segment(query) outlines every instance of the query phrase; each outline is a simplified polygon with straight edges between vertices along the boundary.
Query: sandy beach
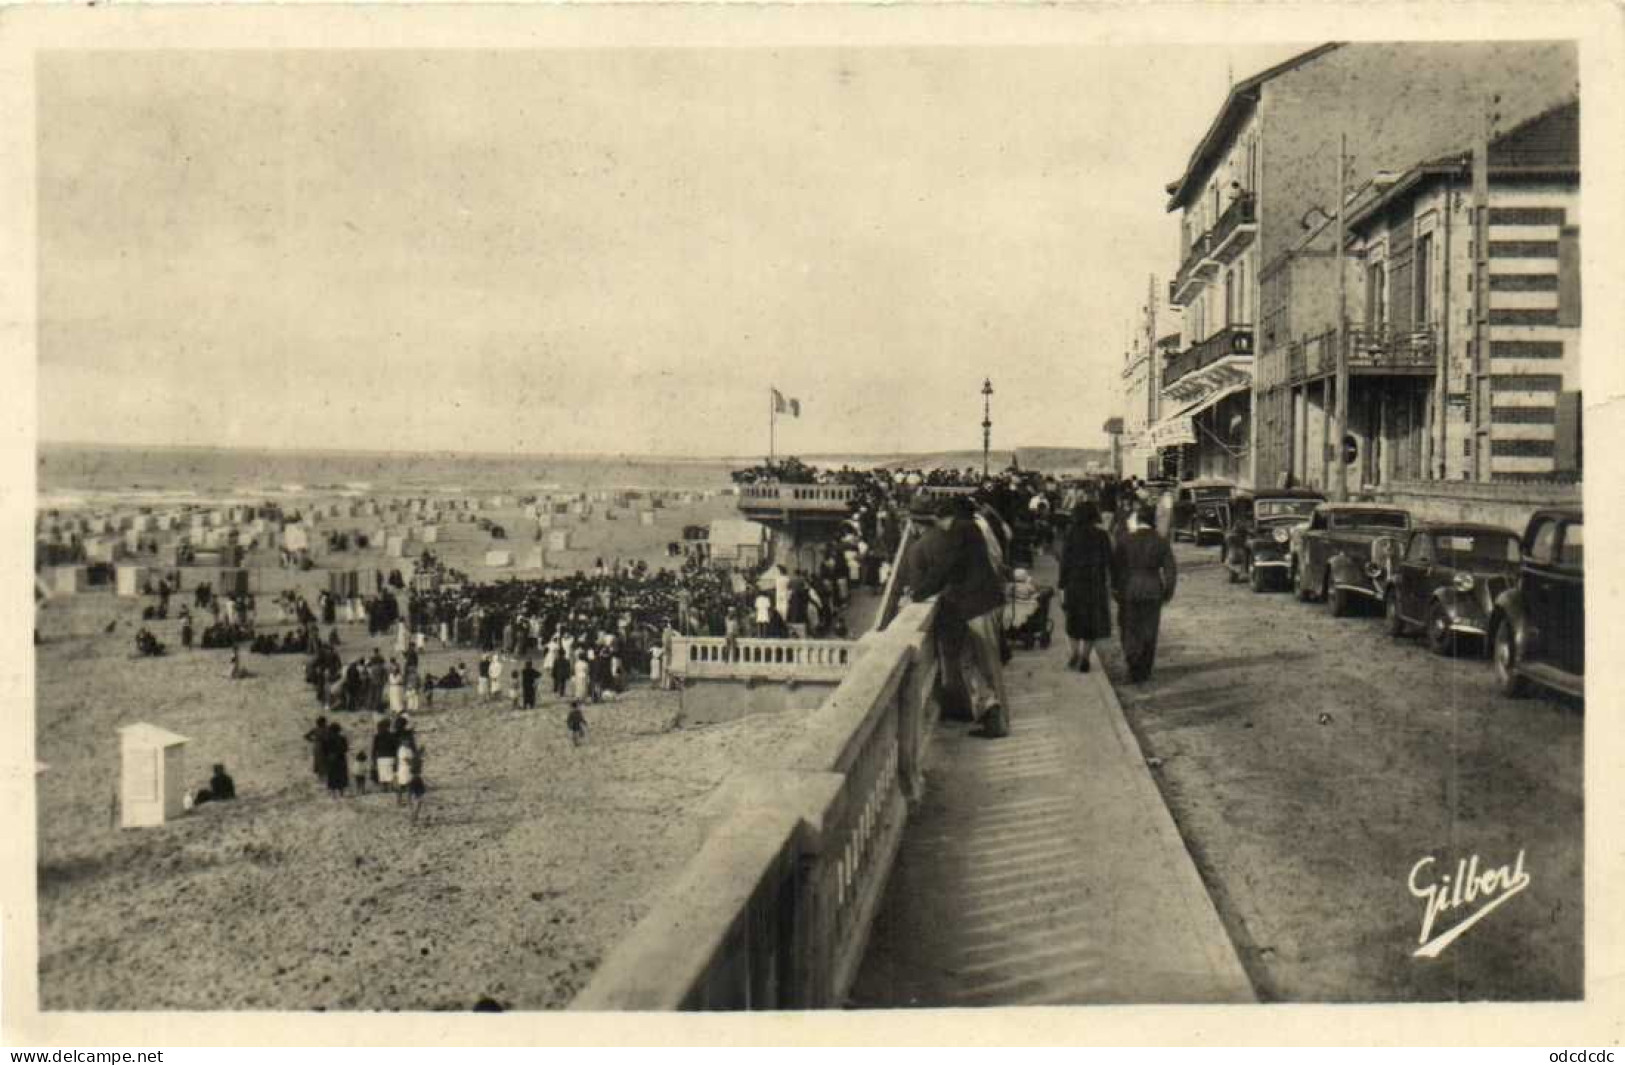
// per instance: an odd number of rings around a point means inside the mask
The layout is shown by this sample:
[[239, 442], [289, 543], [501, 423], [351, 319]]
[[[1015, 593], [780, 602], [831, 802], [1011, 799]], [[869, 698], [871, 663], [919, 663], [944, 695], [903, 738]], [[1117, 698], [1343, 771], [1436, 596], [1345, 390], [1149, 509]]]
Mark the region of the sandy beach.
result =
[[[646, 912], [649, 898], [697, 849], [719, 812], [710, 801], [731, 769], [761, 757], [794, 732], [788, 715], [757, 716], [718, 726], [676, 728], [679, 695], [638, 683], [620, 700], [587, 708], [592, 740], [580, 749], [568, 743], [564, 703], [549, 696], [532, 712], [476, 702], [472, 693], [456, 693], [416, 716], [429, 791], [419, 826], [393, 796], [374, 792], [333, 801], [313, 774], [305, 733], [318, 713], [299, 656], [243, 656], [251, 677], [229, 681], [226, 651], [181, 650], [175, 620], [150, 625], [171, 650], [162, 658], [132, 657], [142, 602], [100, 591], [51, 601], [38, 615], [36, 757], [48, 766], [37, 779], [41, 1006], [46, 1009], [469, 1009], [482, 995], [519, 1010], [561, 1007], [584, 985], [608, 948]], [[187, 737], [187, 785], [201, 788], [217, 761], [235, 776], [239, 800], [202, 806], [162, 829], [117, 829], [118, 727], [145, 720]], [[731, 501], [721, 498], [662, 513], [656, 526], [598, 518], [578, 526], [585, 547], [553, 564], [589, 567], [594, 555], [659, 558], [684, 525], [731, 513]], [[471, 523], [456, 523], [436, 552], [483, 580], [501, 576], [473, 566], [492, 542]], [[434, 673], [479, 654], [431, 644], [423, 666]], [[373, 647], [362, 625], [339, 625], [346, 658]], [[352, 745], [373, 731], [371, 714], [339, 714]], [[310, 580], [314, 575], [262, 570], [261, 589]], [[516, 510], [489, 514], [513, 535], [531, 530]], [[358, 557], [368, 565], [388, 564], [375, 550]], [[260, 627], [273, 611], [262, 589]]]

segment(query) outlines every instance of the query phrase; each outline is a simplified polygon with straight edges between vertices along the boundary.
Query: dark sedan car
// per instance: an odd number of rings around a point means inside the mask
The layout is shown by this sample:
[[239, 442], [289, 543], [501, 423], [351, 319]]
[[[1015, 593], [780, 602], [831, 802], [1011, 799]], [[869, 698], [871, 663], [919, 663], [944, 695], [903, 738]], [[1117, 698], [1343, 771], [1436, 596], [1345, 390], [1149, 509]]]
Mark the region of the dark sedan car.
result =
[[1200, 479], [1179, 485], [1173, 513], [1173, 537], [1184, 536], [1199, 546], [1206, 539], [1222, 540], [1230, 524], [1230, 504], [1236, 492], [1234, 484], [1228, 481], [1216, 479]]
[[1273, 584], [1284, 587], [1290, 566], [1290, 535], [1293, 528], [1307, 524], [1316, 507], [1325, 501], [1321, 492], [1308, 489], [1261, 489], [1254, 492], [1240, 494], [1231, 503], [1231, 524], [1225, 535], [1224, 561], [1232, 583], [1246, 578], [1254, 592], [1261, 592]]
[[1585, 630], [1583, 516], [1579, 510], [1542, 510], [1532, 515], [1521, 543], [1521, 559], [1516, 584], [1498, 597], [1490, 624], [1494, 666], [1498, 681], [1506, 695], [1519, 695], [1533, 682], [1583, 699], [1585, 664]]
[[1410, 534], [1409, 539], [1395, 538], [1391, 549], [1373, 552], [1375, 556], [1384, 556], [1390, 572], [1384, 599], [1388, 631], [1397, 638], [1420, 626], [1428, 644], [1437, 654], [1453, 653], [1461, 636], [1486, 642], [1496, 599], [1514, 584], [1520, 561], [1519, 537], [1512, 530], [1490, 525], [1458, 523], [1423, 525]]

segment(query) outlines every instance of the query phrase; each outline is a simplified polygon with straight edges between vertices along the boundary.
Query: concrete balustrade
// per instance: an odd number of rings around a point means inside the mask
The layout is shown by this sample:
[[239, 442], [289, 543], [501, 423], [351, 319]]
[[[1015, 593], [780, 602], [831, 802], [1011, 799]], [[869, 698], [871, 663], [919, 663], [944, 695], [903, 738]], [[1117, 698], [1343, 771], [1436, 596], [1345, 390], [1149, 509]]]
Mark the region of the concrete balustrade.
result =
[[885, 630], [868, 634], [851, 649], [846, 676], [828, 698], [805, 718], [799, 735], [772, 765], [733, 777], [727, 785], [730, 814], [714, 828], [699, 853], [638, 925], [610, 954], [571, 1007], [578, 1010], [799, 1009], [838, 1006], [851, 986], [907, 820], [909, 797], [919, 795], [921, 758], [936, 712], [937, 663], [931, 638], [936, 603], [907, 604]]
[[679, 636], [672, 639], [670, 666], [674, 676], [699, 679], [734, 679], [765, 678], [779, 680], [840, 680], [851, 662], [856, 641], [789, 639], [738, 639], [731, 641], [724, 637], [699, 637]]

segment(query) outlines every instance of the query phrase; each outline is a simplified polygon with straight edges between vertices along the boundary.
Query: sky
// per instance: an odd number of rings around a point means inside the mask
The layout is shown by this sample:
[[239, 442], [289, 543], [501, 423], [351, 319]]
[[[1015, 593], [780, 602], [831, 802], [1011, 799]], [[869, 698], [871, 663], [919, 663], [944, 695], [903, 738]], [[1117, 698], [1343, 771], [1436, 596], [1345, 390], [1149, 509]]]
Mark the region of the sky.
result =
[[1158, 47], [447, 51], [63, 52], [42, 55], [38, 68], [39, 434], [42, 441], [301, 448], [752, 455], [767, 451], [770, 387], [802, 401], [802, 417], [778, 421], [780, 454], [979, 449], [983, 377], [993, 379], [994, 446], [1104, 446], [1103, 421], [1119, 412], [1124, 338], [1154, 272], [1162, 284], [1177, 265], [1177, 232], [1164, 195], [1235, 80], [1295, 54], [1302, 47]]

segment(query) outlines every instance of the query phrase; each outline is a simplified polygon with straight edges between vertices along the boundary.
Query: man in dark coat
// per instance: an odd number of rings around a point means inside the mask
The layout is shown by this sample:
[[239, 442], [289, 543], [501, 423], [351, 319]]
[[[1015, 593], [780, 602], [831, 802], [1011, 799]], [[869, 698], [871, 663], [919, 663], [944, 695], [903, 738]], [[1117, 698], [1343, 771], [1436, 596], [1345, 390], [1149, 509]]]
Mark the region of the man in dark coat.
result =
[[1009, 734], [1009, 706], [1003, 678], [999, 620], [1005, 601], [1005, 588], [989, 547], [989, 538], [976, 521], [976, 507], [969, 499], [942, 500], [935, 510], [936, 527], [944, 536], [944, 543], [910, 589], [916, 602], [939, 594], [939, 624], [963, 626], [964, 648], [961, 660], [974, 718], [983, 724], [983, 734], [994, 739]]
[[537, 683], [541, 675], [530, 659], [526, 659], [520, 675], [522, 694], [522, 704], [524, 709], [534, 709], [536, 704], [536, 695]]
[[1148, 679], [1154, 665], [1162, 606], [1172, 598], [1177, 580], [1177, 570], [1170, 545], [1155, 531], [1155, 508], [1141, 507], [1135, 513], [1136, 527], [1117, 540], [1112, 554], [1112, 587], [1119, 606], [1119, 624], [1124, 655], [1128, 665], [1131, 682], [1141, 683]]
[[[937, 527], [934, 509], [928, 501], [920, 500], [911, 510], [915, 532], [901, 561], [896, 580], [900, 596], [909, 596], [924, 584], [928, 574], [949, 563], [952, 549], [947, 532]], [[964, 652], [965, 633], [962, 625], [946, 621], [939, 611], [934, 632], [940, 671], [944, 717], [954, 720], [973, 720], [963, 675], [960, 667]], [[925, 597], [912, 595], [917, 600]]]

